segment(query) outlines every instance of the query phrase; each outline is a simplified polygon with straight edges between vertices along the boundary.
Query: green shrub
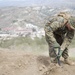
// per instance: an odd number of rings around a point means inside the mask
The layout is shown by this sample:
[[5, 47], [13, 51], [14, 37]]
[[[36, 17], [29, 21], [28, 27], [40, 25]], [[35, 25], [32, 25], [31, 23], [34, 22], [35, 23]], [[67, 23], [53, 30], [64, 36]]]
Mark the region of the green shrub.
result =
[[15, 49], [22, 50], [27, 50], [30, 51], [28, 50], [33, 51], [39, 52], [40, 51], [45, 51], [47, 47], [47, 44], [44, 37], [40, 39], [36, 37], [35, 40], [30, 39], [32, 38], [26, 37], [16, 37], [18, 38], [14, 38], [10, 40], [1, 40], [0, 45], [0, 47], [5, 48]]

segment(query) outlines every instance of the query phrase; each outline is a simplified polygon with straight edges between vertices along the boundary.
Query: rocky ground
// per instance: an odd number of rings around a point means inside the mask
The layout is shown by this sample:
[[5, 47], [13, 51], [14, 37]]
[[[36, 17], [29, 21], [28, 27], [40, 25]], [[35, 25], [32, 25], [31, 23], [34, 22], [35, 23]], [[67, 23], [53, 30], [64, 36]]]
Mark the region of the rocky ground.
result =
[[[65, 65], [63, 61], [62, 64], [62, 65], [63, 66], [59, 67], [55, 65], [50, 63], [49, 57], [46, 55], [42, 55], [44, 54], [38, 55], [33, 53], [22, 51], [15, 50], [15, 51], [6, 50], [0, 49], [0, 75], [75, 75], [75, 66], [70, 66], [66, 64]], [[73, 59], [72, 61], [74, 61]]]

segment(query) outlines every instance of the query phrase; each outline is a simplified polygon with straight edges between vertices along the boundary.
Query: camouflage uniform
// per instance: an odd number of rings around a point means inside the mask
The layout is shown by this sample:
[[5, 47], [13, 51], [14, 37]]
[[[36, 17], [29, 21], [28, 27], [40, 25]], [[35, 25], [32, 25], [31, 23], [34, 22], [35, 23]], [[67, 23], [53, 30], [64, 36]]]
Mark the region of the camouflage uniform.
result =
[[50, 57], [53, 57], [54, 59], [55, 55], [53, 49], [55, 43], [57, 43], [60, 47], [64, 49], [63, 54], [62, 52], [62, 56], [64, 59], [68, 58], [69, 54], [68, 56], [68, 47], [70, 44], [74, 36], [74, 30], [68, 30], [68, 29], [65, 24], [67, 23], [67, 20], [61, 16], [56, 16], [58, 17], [54, 17], [50, 22], [46, 24], [44, 30], [45, 28], [45, 34], [46, 40], [49, 46], [49, 53]]

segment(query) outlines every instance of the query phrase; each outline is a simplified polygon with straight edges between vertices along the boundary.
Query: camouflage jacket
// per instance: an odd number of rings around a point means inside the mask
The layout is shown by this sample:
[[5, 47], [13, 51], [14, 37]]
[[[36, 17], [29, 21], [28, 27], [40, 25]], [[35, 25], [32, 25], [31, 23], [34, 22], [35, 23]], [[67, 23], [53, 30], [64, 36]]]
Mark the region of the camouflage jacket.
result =
[[46, 24], [44, 29], [45, 31], [45, 35], [50, 39], [49, 42], [51, 39], [51, 42], [56, 42], [56, 39], [54, 37], [53, 31], [54, 32], [57, 34], [62, 35], [60, 36], [64, 35], [64, 40], [61, 46], [62, 49], [64, 49], [68, 47], [72, 40], [74, 36], [74, 31], [71, 31], [67, 29], [65, 25], [67, 21], [62, 17], [60, 16], [56, 16], [58, 17], [53, 18], [50, 22]]

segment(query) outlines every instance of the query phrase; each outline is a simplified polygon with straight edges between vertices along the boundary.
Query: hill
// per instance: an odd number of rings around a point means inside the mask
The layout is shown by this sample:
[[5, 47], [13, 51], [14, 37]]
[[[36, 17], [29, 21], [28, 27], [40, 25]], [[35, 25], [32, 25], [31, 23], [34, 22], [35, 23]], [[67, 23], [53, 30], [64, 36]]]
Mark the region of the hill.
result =
[[44, 27], [45, 23], [49, 20], [50, 17], [55, 15], [57, 13], [61, 11], [67, 11], [72, 13], [72, 16], [75, 12], [74, 9], [66, 8], [65, 7], [61, 8], [62, 7], [58, 8], [52, 8], [49, 6], [34, 6], [36, 7], [32, 6], [31, 7], [29, 6], [25, 7], [1, 7], [0, 10], [0, 28], [2, 28], [14, 26], [16, 29], [17, 26], [26, 27], [24, 26], [28, 23], [30, 23], [37, 26]]
[[33, 53], [28, 53], [24, 51], [17, 51], [19, 50], [15, 51], [5, 50], [0, 49], [0, 58], [1, 56], [0, 61], [0, 75], [61, 75], [59, 74], [64, 75], [64, 74], [67, 75], [75, 75], [75, 66], [70, 66], [66, 64], [62, 63], [62, 67], [55, 66], [55, 65], [50, 63], [50, 60], [48, 56], [42, 55], [37, 55]]

